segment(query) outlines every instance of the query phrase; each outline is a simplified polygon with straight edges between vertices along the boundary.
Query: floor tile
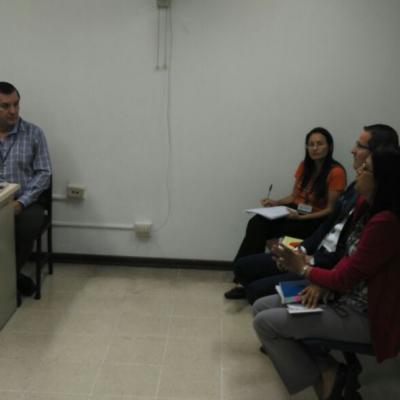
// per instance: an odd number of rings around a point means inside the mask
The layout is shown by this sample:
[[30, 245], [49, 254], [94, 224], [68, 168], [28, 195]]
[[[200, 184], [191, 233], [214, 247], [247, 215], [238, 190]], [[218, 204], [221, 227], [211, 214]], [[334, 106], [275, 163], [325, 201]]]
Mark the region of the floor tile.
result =
[[231, 369], [223, 370], [223, 400], [264, 400], [267, 398], [277, 400], [287, 400], [287, 391], [279, 381], [275, 373], [271, 370], [271, 374], [268, 376], [265, 369], [259, 370], [260, 369], [250, 370], [243, 368], [236, 369]]
[[90, 361], [89, 363], [98, 364], [104, 360], [108, 350], [111, 339], [111, 336], [93, 335], [61, 334], [55, 334], [48, 339], [50, 339], [46, 347], [46, 349], [42, 350], [41, 357], [42, 361], [57, 362], [82, 363]]
[[24, 397], [23, 400], [87, 400], [87, 395], [69, 395], [57, 393], [47, 393], [31, 392], [27, 392]]
[[266, 365], [270, 366], [270, 362], [267, 356], [266, 356], [260, 351], [258, 346], [252, 341], [244, 342], [246, 341], [234, 342], [222, 342], [222, 367], [225, 369], [240, 368], [245, 364], [247, 369], [261, 369], [266, 368]]
[[120, 317], [119, 313], [111, 313], [83, 312], [69, 312], [64, 318], [60, 324], [59, 330], [63, 333], [68, 333], [92, 335], [109, 335], [113, 333]]
[[193, 295], [180, 296], [176, 296], [173, 301], [173, 316], [194, 317], [221, 317], [222, 307], [222, 299], [220, 298], [214, 299], [206, 297], [201, 297], [191, 294]]
[[225, 314], [222, 320], [222, 337], [224, 342], [251, 342], [258, 346], [259, 343], [252, 325], [253, 318], [248, 309], [246, 309], [236, 314]]
[[164, 362], [165, 365], [173, 367], [191, 368], [193, 366], [200, 368], [207, 368], [208, 365], [211, 369], [214, 367], [220, 367], [221, 363], [221, 346], [219, 341], [200, 339], [180, 339], [170, 338], [167, 344]]
[[46, 334], [41, 334], [26, 332], [17, 332], [3, 331], [0, 336], [0, 358], [7, 358], [25, 360], [39, 361], [43, 356], [44, 352], [46, 352], [52, 339], [52, 335]]
[[0, 399], [3, 400], [24, 400], [24, 392], [8, 391], [6, 391], [0, 390]]
[[3, 329], [4, 332], [11, 332], [9, 331], [18, 332], [43, 333], [53, 333], [60, 329], [65, 319], [65, 315], [63, 313], [59, 313], [53, 310], [41, 310], [37, 309], [21, 308], [13, 315], [8, 323]]
[[8, 391], [21, 391], [26, 389], [30, 382], [33, 371], [34, 371], [36, 362], [35, 361], [7, 359], [1, 358], [0, 361], [0, 389]]
[[167, 337], [137, 337], [125, 335], [126, 336], [114, 336], [110, 346], [106, 361], [108, 363], [124, 363], [147, 364], [156, 364], [160, 365], [162, 363], [166, 345]]
[[221, 369], [219, 365], [211, 367], [208, 363], [206, 364], [199, 363], [199, 365], [187, 363], [183, 363], [179, 366], [175, 365], [172, 369], [170, 365], [163, 366], [158, 396], [159, 398], [168, 397], [181, 400], [183, 399], [187, 400], [192, 398], [202, 400], [207, 400], [220, 397], [221, 389]]
[[111, 395], [155, 396], [160, 374], [160, 366], [144, 365], [137, 365], [117, 364], [107, 363], [102, 366], [94, 388], [94, 394]]
[[146, 294], [139, 294], [128, 292], [125, 297], [122, 306], [122, 311], [128, 313], [147, 316], [170, 316], [172, 313], [172, 294], [167, 296], [163, 295], [153, 294], [154, 295]]
[[27, 390], [33, 392], [53, 392], [63, 394], [73, 394], [88, 395], [93, 386], [96, 375], [98, 369], [98, 365], [91, 363], [82, 363], [60, 362], [43, 361], [37, 365], [31, 374], [31, 378]]
[[144, 316], [128, 312], [126, 312], [121, 314], [119, 322], [116, 329], [116, 333], [121, 335], [144, 336], [166, 336], [168, 331], [169, 321], [169, 317], [153, 316]]
[[208, 339], [212, 339], [218, 342], [221, 340], [222, 330], [222, 325], [221, 318], [217, 317], [201, 318], [179, 317], [172, 317], [170, 325], [169, 335], [174, 338]]

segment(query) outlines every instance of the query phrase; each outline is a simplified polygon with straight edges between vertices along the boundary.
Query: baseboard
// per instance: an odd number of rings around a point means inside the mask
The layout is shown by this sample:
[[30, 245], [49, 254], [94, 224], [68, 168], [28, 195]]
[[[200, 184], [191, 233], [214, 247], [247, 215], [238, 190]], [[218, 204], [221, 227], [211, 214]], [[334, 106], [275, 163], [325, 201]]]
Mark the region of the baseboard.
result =
[[204, 260], [162, 258], [140, 257], [117, 256], [105, 255], [85, 254], [63, 253], [53, 253], [53, 261], [59, 263], [82, 264], [110, 265], [140, 267], [171, 268], [189, 269], [210, 270], [232, 270], [232, 262], [226, 261]]

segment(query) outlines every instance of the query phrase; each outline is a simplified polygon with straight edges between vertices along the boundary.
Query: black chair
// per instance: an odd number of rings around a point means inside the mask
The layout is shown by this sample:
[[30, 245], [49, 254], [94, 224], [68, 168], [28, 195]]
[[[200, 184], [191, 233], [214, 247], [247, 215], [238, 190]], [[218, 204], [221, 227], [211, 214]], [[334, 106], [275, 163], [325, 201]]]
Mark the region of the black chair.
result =
[[337, 341], [325, 339], [312, 338], [302, 340], [302, 343], [308, 347], [313, 351], [318, 352], [318, 350], [323, 349], [327, 351], [333, 350], [337, 350], [342, 352], [348, 368], [348, 373], [346, 385], [344, 391], [344, 395], [343, 400], [362, 400], [362, 396], [358, 391], [361, 386], [359, 382], [359, 376], [362, 371], [362, 366], [357, 357], [357, 354], [374, 355], [373, 349], [371, 344]]
[[[33, 255], [35, 263], [35, 282], [36, 286], [35, 299], [41, 299], [42, 267], [48, 264], [48, 273], [53, 275], [53, 259], [52, 236], [52, 178], [51, 176], [49, 187], [40, 195], [39, 202], [44, 206], [45, 212], [45, 217], [39, 234], [35, 241], [36, 242], [35, 251]], [[45, 253], [42, 249], [42, 238], [45, 232], [46, 233], [47, 239], [47, 250]]]

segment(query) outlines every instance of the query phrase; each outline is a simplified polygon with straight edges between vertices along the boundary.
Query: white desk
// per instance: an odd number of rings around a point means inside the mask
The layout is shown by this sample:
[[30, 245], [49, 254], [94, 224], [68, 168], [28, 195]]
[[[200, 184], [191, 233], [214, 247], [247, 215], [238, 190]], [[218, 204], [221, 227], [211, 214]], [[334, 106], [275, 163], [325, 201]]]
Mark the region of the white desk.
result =
[[19, 185], [14, 184], [10, 184], [0, 190], [0, 329], [3, 327], [15, 311], [17, 306], [16, 293], [16, 277], [15, 254], [14, 227], [14, 212], [10, 202], [13, 198], [13, 194], [19, 189]]

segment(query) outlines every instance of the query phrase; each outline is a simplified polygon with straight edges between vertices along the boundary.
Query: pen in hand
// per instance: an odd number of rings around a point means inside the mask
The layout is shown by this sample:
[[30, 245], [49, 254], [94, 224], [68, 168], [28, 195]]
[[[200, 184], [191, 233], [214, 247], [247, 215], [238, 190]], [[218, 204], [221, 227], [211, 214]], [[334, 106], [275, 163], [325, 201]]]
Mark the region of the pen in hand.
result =
[[268, 195], [267, 196], [269, 200], [272, 191], [273, 185], [272, 183], [269, 187], [268, 191]]
[[267, 207], [274, 206], [276, 202], [270, 199], [271, 192], [273, 187], [273, 184], [271, 184], [268, 189], [268, 195], [267, 197], [260, 200], [260, 202], [263, 207]]

